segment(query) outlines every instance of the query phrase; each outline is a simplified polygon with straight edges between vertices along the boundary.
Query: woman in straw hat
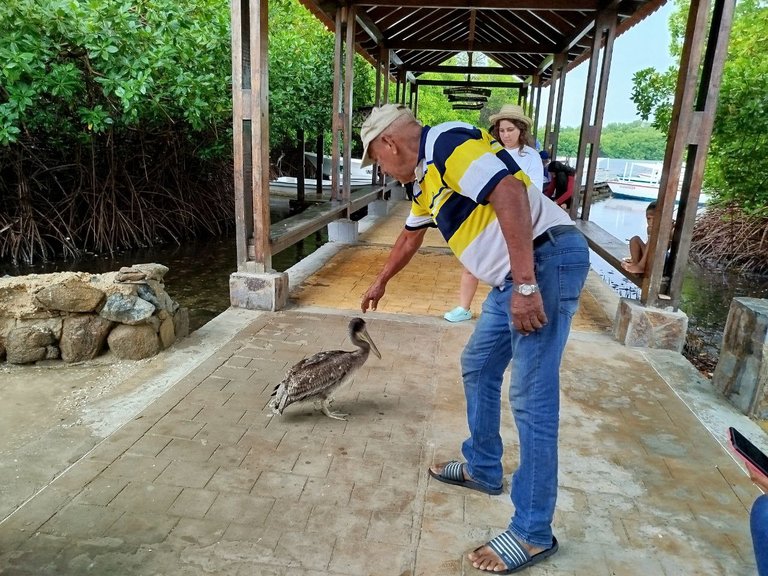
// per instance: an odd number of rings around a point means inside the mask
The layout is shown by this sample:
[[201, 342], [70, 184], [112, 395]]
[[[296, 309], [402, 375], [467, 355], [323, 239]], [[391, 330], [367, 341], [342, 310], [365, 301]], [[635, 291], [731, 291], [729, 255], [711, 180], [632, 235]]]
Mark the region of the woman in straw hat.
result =
[[[489, 131], [502, 144], [524, 173], [528, 175], [535, 187], [541, 191], [543, 187], [543, 173], [540, 154], [528, 144], [531, 140], [530, 131], [533, 122], [524, 112], [521, 106], [514, 104], [505, 104], [499, 112], [490, 116], [491, 127]], [[444, 314], [444, 318], [450, 322], [459, 322], [469, 320], [473, 317], [470, 307], [478, 286], [478, 280], [468, 271], [464, 269], [460, 280], [459, 305]]]
[[489, 119], [491, 124], [490, 133], [501, 142], [518, 165], [529, 177], [536, 188], [541, 191], [543, 184], [543, 171], [541, 167], [541, 158], [536, 150], [530, 145], [532, 120], [525, 114], [521, 106], [514, 104], [505, 104], [498, 113], [491, 115]]

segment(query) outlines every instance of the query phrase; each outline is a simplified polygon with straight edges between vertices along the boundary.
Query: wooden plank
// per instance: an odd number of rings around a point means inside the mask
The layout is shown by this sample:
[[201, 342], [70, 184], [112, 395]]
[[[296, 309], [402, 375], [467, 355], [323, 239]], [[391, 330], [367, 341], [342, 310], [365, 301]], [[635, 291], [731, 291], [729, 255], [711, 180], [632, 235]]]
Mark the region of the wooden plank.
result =
[[323, 202], [310, 207], [299, 214], [292, 216], [274, 224], [270, 228], [270, 238], [271, 250], [273, 254], [277, 253], [316, 232], [343, 215], [348, 205], [335, 202]]
[[315, 204], [300, 213], [280, 221], [272, 225], [269, 232], [270, 236], [271, 252], [275, 254], [316, 232], [339, 218], [346, 217], [347, 211], [351, 213], [364, 207], [374, 200], [381, 198], [387, 189], [380, 186], [365, 186], [353, 190], [350, 203], [342, 203], [330, 201]]
[[642, 286], [642, 276], [626, 271], [621, 265], [624, 259], [629, 253], [629, 248], [627, 243], [617, 238], [593, 222], [584, 220], [577, 219], [575, 223], [578, 229], [583, 233], [586, 238], [590, 248], [602, 258], [626, 277], [638, 286]]

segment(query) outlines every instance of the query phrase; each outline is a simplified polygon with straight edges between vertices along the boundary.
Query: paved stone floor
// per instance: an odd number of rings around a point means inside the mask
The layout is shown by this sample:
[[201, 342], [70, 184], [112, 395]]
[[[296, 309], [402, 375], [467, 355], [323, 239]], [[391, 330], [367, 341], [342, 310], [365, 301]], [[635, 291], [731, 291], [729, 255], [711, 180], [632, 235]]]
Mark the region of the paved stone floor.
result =
[[[207, 351], [165, 390], [0, 523], [0, 575], [361, 575], [478, 575], [463, 555], [506, 527], [512, 511], [508, 493], [491, 497], [435, 482], [425, 473], [429, 464], [457, 456], [466, 431], [458, 358], [474, 322], [451, 325], [439, 318], [453, 303], [461, 269], [437, 238], [430, 237], [424, 250], [391, 285], [378, 311], [365, 316], [383, 359], [371, 357], [351, 384], [337, 393], [336, 409], [351, 413], [347, 422], [331, 420], [307, 406], [291, 405], [282, 416], [273, 416], [265, 405], [290, 364], [321, 349], [350, 348], [345, 328], [402, 221], [400, 205], [392, 217], [362, 236], [359, 244], [340, 249], [318, 272], [292, 291], [291, 309], [275, 313], [245, 312], [249, 320], [225, 343]], [[726, 421], [752, 433], [761, 429], [729, 408], [681, 356], [671, 352], [624, 348], [611, 338], [611, 297], [597, 277], [590, 277], [563, 361], [559, 500], [554, 527], [561, 544], [560, 553], [525, 573], [533, 575], [754, 575], [747, 509], [758, 492], [724, 447]], [[505, 470], [514, 472], [517, 455], [515, 425], [504, 411]]]

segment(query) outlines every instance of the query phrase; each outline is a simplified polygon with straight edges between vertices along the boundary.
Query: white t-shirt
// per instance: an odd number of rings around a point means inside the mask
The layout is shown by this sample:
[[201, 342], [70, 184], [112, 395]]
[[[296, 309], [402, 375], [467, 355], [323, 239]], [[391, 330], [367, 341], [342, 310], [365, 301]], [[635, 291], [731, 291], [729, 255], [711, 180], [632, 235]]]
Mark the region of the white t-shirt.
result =
[[517, 148], [505, 148], [515, 161], [523, 172], [531, 179], [532, 183], [539, 191], [543, 191], [543, 165], [539, 153], [533, 148], [529, 146], [524, 146], [522, 152]]

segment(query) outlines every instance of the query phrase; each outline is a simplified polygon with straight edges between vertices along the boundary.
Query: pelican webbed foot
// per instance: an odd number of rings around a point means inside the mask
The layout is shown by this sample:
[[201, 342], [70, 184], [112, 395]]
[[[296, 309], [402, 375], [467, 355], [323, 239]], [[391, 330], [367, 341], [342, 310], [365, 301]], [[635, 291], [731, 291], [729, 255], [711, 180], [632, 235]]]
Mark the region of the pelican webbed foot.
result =
[[337, 412], [332, 412], [330, 409], [330, 405], [333, 401], [333, 399], [327, 399], [321, 402], [321, 409], [324, 414], [329, 417], [334, 419], [346, 421], [348, 414], [345, 414]]

